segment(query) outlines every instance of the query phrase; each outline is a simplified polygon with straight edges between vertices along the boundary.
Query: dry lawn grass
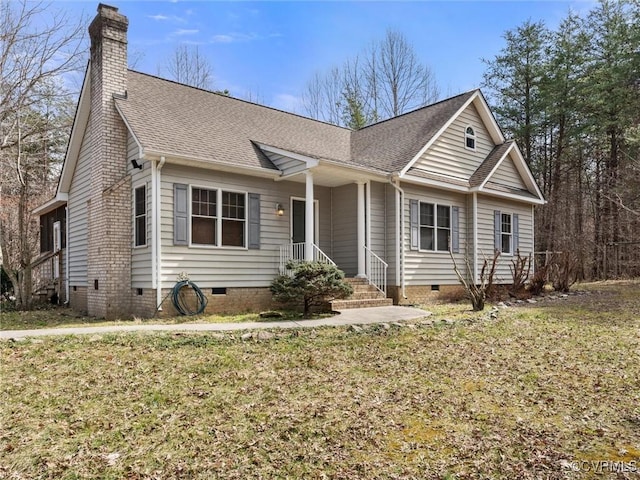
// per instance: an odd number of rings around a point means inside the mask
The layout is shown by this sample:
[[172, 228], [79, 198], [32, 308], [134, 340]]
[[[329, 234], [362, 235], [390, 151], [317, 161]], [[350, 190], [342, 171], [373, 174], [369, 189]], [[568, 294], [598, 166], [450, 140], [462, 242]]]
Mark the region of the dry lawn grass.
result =
[[0, 478], [95, 479], [397, 478], [506, 479], [638, 478], [639, 472], [600, 475], [592, 470], [605, 461], [640, 470], [640, 299], [638, 283], [595, 285], [591, 294], [500, 311], [498, 319], [488, 321], [468, 316], [453, 325], [410, 328], [370, 328], [358, 333], [339, 328], [301, 330], [263, 342], [242, 342], [237, 334], [150, 334], [54, 338], [0, 343], [2, 368], [0, 446]]
[[[79, 314], [68, 308], [58, 307], [49, 307], [43, 309], [25, 312], [21, 311], [12, 311], [0, 312], [0, 330], [19, 330], [53, 328], [124, 325], [145, 324], [176, 324], [199, 323], [227, 323], [273, 321], [273, 318], [262, 319], [258, 313], [245, 313], [233, 315], [206, 315], [166, 317], [156, 317], [145, 319], [135, 318], [127, 320], [108, 321]], [[302, 320], [302, 314], [294, 311], [282, 312], [283, 317], [275, 320]], [[318, 313], [318, 317], [324, 316]]]

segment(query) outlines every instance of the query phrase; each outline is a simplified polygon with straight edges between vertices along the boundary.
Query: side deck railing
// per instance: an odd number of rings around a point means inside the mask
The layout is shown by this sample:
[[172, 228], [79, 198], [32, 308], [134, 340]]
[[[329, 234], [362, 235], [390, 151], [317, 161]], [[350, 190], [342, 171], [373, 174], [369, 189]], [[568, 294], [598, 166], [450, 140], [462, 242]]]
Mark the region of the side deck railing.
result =
[[61, 273], [63, 268], [62, 264], [63, 258], [63, 251], [59, 250], [55, 252], [48, 252], [39, 257], [31, 264], [32, 284], [32, 292], [39, 293], [44, 289], [53, 287], [59, 290], [61, 285], [62, 277]]

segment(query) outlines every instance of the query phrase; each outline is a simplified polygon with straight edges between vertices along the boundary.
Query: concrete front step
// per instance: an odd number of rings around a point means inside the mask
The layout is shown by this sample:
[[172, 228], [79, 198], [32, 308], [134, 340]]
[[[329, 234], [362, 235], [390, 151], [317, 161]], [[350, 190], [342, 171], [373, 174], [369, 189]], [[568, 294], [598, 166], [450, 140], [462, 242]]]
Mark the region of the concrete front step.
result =
[[376, 287], [370, 284], [367, 278], [345, 278], [345, 281], [352, 286], [354, 293], [348, 299], [342, 300], [336, 300], [330, 303], [332, 310], [338, 310], [354, 308], [362, 308], [394, 305], [392, 299], [385, 298], [383, 293], [379, 291]]
[[365, 308], [370, 307], [389, 306], [393, 306], [393, 300], [389, 298], [377, 298], [373, 299], [359, 299], [339, 300], [335, 300], [331, 302], [331, 310], [339, 310], [355, 308]]

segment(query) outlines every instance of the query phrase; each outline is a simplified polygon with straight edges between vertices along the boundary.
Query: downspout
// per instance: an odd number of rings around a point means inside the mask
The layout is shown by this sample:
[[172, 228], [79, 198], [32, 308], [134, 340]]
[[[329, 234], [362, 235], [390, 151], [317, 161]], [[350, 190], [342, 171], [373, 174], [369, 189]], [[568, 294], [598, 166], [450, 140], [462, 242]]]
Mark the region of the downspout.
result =
[[155, 274], [156, 280], [156, 305], [158, 310], [162, 310], [161, 304], [162, 300], [162, 285], [161, 281], [162, 267], [162, 263], [161, 246], [162, 236], [161, 221], [162, 217], [161, 213], [162, 209], [161, 202], [161, 170], [165, 163], [165, 157], [161, 155], [160, 161], [157, 165], [156, 172], [156, 176], [154, 194], [156, 206], [155, 213], [154, 211], [156, 228], [154, 241], [154, 245], [156, 245], [156, 259], [155, 263], [156, 270]]
[[[396, 271], [397, 277], [396, 284], [400, 283], [402, 297], [407, 300], [406, 292], [405, 277], [404, 273], [405, 267], [405, 255], [404, 240], [405, 234], [404, 223], [404, 210], [403, 205], [405, 193], [399, 185], [399, 180], [397, 172], [389, 177], [389, 181], [396, 191], [396, 205], [401, 207], [399, 209], [400, 214], [398, 214], [398, 208], [396, 208], [395, 215], [395, 230], [396, 232], [400, 231], [400, 235], [396, 235]], [[394, 182], [394, 178], [398, 182], [397, 186]]]
[[531, 214], [532, 236], [532, 247], [531, 254], [532, 256], [530, 262], [531, 276], [535, 275], [535, 251], [536, 253], [535, 244], [535, 208], [533, 204], [531, 206]]
[[70, 267], [69, 242], [69, 209], [68, 204], [65, 207], [65, 224], [66, 222], [65, 231], [65, 296], [66, 294], [64, 305], [69, 305], [70, 301], [70, 275], [69, 271]]
[[156, 192], [156, 178], [157, 164], [155, 160], [151, 160], [151, 210], [152, 208], [151, 217], [151, 257], [152, 273], [151, 277], [152, 283], [152, 289], [157, 289], [157, 280], [156, 273], [157, 275], [156, 264], [157, 259], [156, 248], [157, 225], [156, 218], [157, 205], [156, 203], [157, 199]]

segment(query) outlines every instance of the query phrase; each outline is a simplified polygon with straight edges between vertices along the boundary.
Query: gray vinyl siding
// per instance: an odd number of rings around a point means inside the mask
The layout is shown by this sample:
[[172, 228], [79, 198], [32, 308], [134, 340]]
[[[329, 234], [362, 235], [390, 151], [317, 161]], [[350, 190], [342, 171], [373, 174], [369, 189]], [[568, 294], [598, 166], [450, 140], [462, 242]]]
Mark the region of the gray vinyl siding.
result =
[[332, 189], [333, 231], [333, 239], [332, 258], [339, 268], [345, 272], [346, 276], [355, 276], [357, 273], [357, 186], [355, 183], [337, 187]]
[[396, 231], [396, 213], [397, 209], [396, 202], [396, 189], [390, 185], [386, 185], [385, 198], [386, 196], [386, 254], [383, 258], [388, 264], [387, 279], [388, 285], [396, 285], [398, 282], [398, 277], [396, 273], [396, 240], [400, 233]]
[[373, 252], [388, 263], [385, 257], [386, 255], [386, 194], [385, 190], [387, 186], [385, 184], [377, 182], [370, 182], [371, 192], [370, 194], [371, 204], [370, 210], [371, 214], [370, 225], [371, 239], [371, 243], [370, 247]]
[[[478, 272], [481, 268], [485, 257], [490, 263], [494, 250], [494, 211], [498, 209], [501, 213], [518, 214], [519, 218], [519, 249], [522, 256], [527, 256], [533, 251], [533, 222], [531, 205], [523, 203], [500, 199], [483, 195], [478, 195]], [[495, 283], [512, 283], [512, 277], [509, 267], [515, 255], [503, 254], [499, 258], [495, 279]]]
[[68, 210], [69, 219], [67, 248], [69, 256], [69, 286], [87, 286], [87, 246], [88, 232], [87, 213], [88, 207], [87, 202], [90, 192], [91, 151], [90, 142], [90, 128], [88, 124], [83, 137], [76, 166], [69, 189]]
[[[162, 287], [167, 288], [173, 287], [180, 272], [186, 272], [193, 281], [203, 288], [222, 287], [268, 287], [278, 271], [280, 245], [290, 243], [290, 197], [305, 198], [305, 184], [291, 181], [274, 182], [273, 180], [167, 164], [162, 169], [161, 201], [162, 211], [161, 231], [162, 239]], [[260, 249], [189, 246], [173, 246], [173, 207], [174, 183], [184, 184], [213, 189], [220, 189], [259, 194], [261, 217]], [[314, 196], [319, 202], [319, 247], [330, 256], [331, 230], [331, 204], [330, 189], [315, 185]], [[276, 216], [275, 207], [278, 203], [286, 206], [285, 215]]]
[[453, 268], [453, 263], [449, 252], [443, 252], [411, 250], [410, 219], [410, 199], [441, 205], [454, 206], [459, 207], [459, 225], [460, 253], [453, 254], [460, 270], [465, 269], [465, 252], [467, 248], [468, 227], [465, 219], [467, 215], [467, 195], [411, 185], [403, 185], [405, 196], [403, 210], [405, 225], [404, 247], [405, 251], [405, 279], [406, 285], [444, 285], [457, 284], [458, 280]]
[[491, 183], [508, 187], [512, 189], [527, 190], [527, 188], [520, 174], [517, 170], [511, 157], [509, 155], [500, 165], [493, 175], [489, 179], [487, 186], [490, 187]]
[[[152, 210], [151, 163], [150, 161], [141, 160], [138, 147], [133, 137], [128, 133], [128, 172], [131, 176], [132, 194], [132, 206], [131, 213], [132, 231], [131, 270], [132, 288], [152, 288], [152, 249], [151, 245], [154, 240], [152, 237]], [[135, 199], [134, 191], [138, 187], [146, 185], [146, 246], [135, 247], [134, 205]], [[136, 159], [143, 165], [143, 169], [136, 169], [131, 166], [131, 159]]]
[[[467, 107], [422, 156], [414, 166], [414, 168], [425, 170], [430, 172], [467, 180], [484, 160], [494, 147], [494, 144], [475, 106], [472, 104]], [[465, 148], [465, 130], [469, 125], [474, 129], [476, 136], [476, 151]]]

